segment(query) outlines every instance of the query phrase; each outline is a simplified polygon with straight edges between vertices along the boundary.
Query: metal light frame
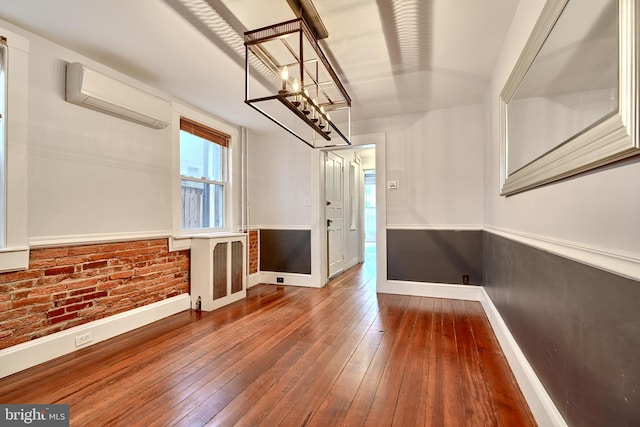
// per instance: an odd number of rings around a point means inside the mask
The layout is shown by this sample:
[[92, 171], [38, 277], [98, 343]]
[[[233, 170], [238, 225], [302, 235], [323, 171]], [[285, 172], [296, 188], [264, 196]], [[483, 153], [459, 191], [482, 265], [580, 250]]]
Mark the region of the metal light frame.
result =
[[[344, 145], [350, 145], [351, 99], [324, 54], [317, 41], [316, 37], [302, 17], [250, 31], [244, 32], [245, 58], [245, 103], [311, 147], [316, 148]], [[264, 106], [274, 101], [279, 102], [291, 113], [313, 130], [309, 138], [302, 136], [300, 131], [291, 127]], [[259, 73], [257, 77], [267, 91], [266, 96], [250, 98], [251, 69]], [[343, 120], [337, 124], [330, 117], [330, 113], [343, 115]], [[290, 77], [285, 73], [290, 67], [295, 71]], [[272, 49], [271, 41], [277, 43], [278, 52]], [[297, 44], [297, 49], [289, 40]]]

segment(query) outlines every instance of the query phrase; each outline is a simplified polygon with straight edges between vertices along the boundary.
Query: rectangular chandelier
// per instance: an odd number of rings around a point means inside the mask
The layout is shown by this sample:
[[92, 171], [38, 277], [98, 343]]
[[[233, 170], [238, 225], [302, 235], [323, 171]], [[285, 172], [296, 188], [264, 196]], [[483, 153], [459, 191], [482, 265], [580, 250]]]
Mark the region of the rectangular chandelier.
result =
[[350, 145], [351, 99], [324, 54], [317, 41], [316, 37], [302, 17], [244, 33], [245, 57], [245, 102], [253, 108], [311, 147], [316, 148], [344, 145]]

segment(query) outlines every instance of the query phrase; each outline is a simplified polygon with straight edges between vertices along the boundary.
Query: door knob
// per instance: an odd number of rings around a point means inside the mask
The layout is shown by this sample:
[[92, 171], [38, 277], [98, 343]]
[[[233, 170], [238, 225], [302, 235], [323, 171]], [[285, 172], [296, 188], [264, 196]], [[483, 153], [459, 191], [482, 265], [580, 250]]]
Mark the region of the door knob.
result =
[[330, 219], [327, 219], [327, 227], [330, 227], [332, 222], [334, 222]]
[[326, 205], [328, 206], [331, 205], [331, 201], [326, 201]]

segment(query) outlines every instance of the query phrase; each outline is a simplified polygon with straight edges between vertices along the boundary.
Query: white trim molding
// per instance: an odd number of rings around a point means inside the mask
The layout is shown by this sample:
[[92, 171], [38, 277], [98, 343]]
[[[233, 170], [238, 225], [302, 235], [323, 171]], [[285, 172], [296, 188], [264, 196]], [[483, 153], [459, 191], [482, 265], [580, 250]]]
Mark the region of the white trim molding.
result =
[[29, 239], [29, 244], [31, 248], [57, 247], [75, 245], [86, 245], [140, 240], [169, 238], [172, 234], [170, 230], [162, 230], [158, 231], [147, 231], [141, 232], [119, 233], [88, 234], [80, 235], [54, 236], [34, 237]]
[[27, 269], [29, 262], [29, 248], [12, 248], [0, 249], [0, 272], [17, 271]]
[[631, 254], [627, 254], [610, 251], [579, 243], [526, 233], [489, 226], [485, 226], [484, 230], [508, 239], [548, 252], [615, 274], [635, 280], [640, 280], [640, 258]]
[[[259, 271], [261, 272], [255, 273], [250, 276], [249, 287], [251, 287], [261, 283], [283, 286], [296, 286], [316, 288], [320, 288], [325, 285], [319, 281], [318, 278], [312, 275], [280, 272], [273, 272]], [[276, 282], [278, 277], [283, 278], [284, 282], [280, 283]]]
[[481, 231], [483, 228], [483, 226], [478, 224], [387, 224], [386, 229], [389, 230], [435, 230], [468, 231]]
[[388, 280], [378, 282], [377, 291], [378, 293], [406, 295], [436, 298], [456, 299], [474, 301], [481, 301], [482, 297], [482, 288], [479, 286], [439, 283], [416, 282]]
[[268, 230], [304, 230], [311, 231], [311, 227], [303, 225], [271, 225], [267, 226], [259, 225], [251, 225], [248, 229], [253, 231]]
[[[161, 301], [78, 326], [4, 349], [0, 350], [0, 379], [7, 376], [72, 352], [78, 349], [89, 346], [154, 322], [177, 313], [190, 309], [190, 299], [189, 294], [182, 294], [177, 296]], [[76, 346], [75, 336], [91, 333], [91, 342], [80, 346]]]

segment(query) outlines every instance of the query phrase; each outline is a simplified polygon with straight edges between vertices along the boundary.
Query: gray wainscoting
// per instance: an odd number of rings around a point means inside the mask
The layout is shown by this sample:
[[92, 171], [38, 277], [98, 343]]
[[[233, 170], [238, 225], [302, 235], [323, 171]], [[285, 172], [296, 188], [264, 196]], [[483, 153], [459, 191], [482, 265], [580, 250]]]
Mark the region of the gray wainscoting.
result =
[[640, 426], [640, 282], [632, 280], [519, 243], [485, 231], [484, 240], [484, 287], [542, 383], [569, 425], [574, 426]]
[[311, 230], [286, 230], [262, 229], [260, 232], [260, 270], [265, 271], [289, 273], [311, 274]]
[[387, 279], [392, 280], [435, 283], [442, 283], [463, 284], [462, 275], [468, 275], [470, 279], [469, 283], [477, 285], [482, 283], [482, 263], [483, 257], [482, 230], [399, 230], [389, 229], [387, 233]]

